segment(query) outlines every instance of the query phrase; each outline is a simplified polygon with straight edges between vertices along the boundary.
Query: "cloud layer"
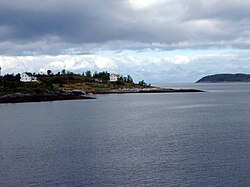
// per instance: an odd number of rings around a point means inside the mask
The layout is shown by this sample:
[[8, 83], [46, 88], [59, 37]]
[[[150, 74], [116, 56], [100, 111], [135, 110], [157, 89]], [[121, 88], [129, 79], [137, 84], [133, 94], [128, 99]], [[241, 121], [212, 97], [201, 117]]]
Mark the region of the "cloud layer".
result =
[[105, 49], [129, 49], [152, 48], [172, 49], [181, 48], [199, 48], [212, 46], [221, 47], [229, 46], [239, 48], [248, 48], [250, 44], [249, 32], [250, 28], [250, 2], [241, 0], [236, 1], [230, 0], [208, 0], [204, 1], [198, 0], [126, 0], [86, 0], [82, 1], [74, 0], [24, 0], [20, 1], [16, 0], [0, 0], [0, 54], [60, 54], [70, 51], [83, 52], [92, 50]]
[[[245, 71], [249, 70], [247, 59], [249, 54], [250, 42], [250, 1], [216, 0], [97, 0], [21, 0], [0, 0], [0, 63], [8, 73], [27, 70], [34, 71], [42, 71], [47, 68], [57, 71], [63, 68], [73, 71], [81, 72], [87, 69], [94, 70], [107, 70], [118, 72], [134, 74], [138, 80], [146, 76], [151, 80], [157, 82], [170, 81], [194, 81], [199, 75], [224, 72]], [[108, 51], [113, 54], [109, 56], [102, 55], [102, 51]], [[207, 50], [217, 49], [218, 52], [207, 54]], [[176, 50], [183, 50], [176, 55], [170, 55], [169, 51], [174, 54]], [[157, 51], [161, 52], [167, 51], [166, 55], [158, 55]], [[225, 54], [221, 54], [220, 51], [231, 49]], [[188, 49], [191, 55], [185, 55]], [[201, 54], [197, 54], [200, 49]], [[196, 55], [192, 54], [196, 50]]]

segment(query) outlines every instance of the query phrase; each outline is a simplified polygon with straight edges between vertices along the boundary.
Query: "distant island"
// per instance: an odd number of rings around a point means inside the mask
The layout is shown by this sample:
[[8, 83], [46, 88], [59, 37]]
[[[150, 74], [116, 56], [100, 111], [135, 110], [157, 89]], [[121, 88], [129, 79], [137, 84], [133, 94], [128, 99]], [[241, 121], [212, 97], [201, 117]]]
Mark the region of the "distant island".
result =
[[232, 82], [250, 82], [250, 74], [246, 74], [239, 73], [235, 74], [218, 74], [206, 76], [198, 80], [196, 83], [215, 83]]

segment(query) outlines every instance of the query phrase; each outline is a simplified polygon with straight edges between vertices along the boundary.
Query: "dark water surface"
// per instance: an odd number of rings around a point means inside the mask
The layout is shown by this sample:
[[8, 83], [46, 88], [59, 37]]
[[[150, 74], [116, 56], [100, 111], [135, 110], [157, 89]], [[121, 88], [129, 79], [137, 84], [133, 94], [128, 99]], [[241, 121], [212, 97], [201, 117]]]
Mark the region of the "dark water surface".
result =
[[68, 101], [16, 104], [0, 104], [0, 186], [150, 186], [250, 186], [250, 84], [190, 84], [188, 85], [164, 85], [176, 88], [199, 88], [209, 91], [202, 93], [141, 94], [107, 95], [99, 95], [97, 100]]

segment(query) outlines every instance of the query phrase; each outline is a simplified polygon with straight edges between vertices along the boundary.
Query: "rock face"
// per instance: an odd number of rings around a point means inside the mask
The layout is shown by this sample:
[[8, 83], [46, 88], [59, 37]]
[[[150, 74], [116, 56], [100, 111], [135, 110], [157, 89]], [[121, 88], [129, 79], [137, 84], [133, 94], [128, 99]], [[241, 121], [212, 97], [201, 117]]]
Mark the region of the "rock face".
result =
[[216, 75], [212, 75], [206, 76], [197, 81], [196, 83], [212, 83], [229, 82], [250, 82], [250, 75], [248, 74], [214, 74]]
[[0, 97], [0, 103], [13, 103], [32, 102], [36, 102], [49, 101], [63, 100], [67, 100], [86, 99], [93, 99], [95, 98], [83, 95], [78, 95], [71, 93], [45, 93], [41, 94], [12, 94], [1, 96]]

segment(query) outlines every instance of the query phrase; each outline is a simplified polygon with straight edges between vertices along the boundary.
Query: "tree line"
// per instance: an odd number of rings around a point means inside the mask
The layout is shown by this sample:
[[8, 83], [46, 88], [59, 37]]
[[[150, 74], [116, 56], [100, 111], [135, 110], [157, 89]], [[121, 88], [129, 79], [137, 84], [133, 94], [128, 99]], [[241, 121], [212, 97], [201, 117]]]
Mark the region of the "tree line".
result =
[[[77, 74], [66, 70], [64, 69], [60, 72], [54, 73], [50, 70], [47, 70], [47, 74], [37, 74], [33, 73], [33, 75], [37, 77], [37, 78], [42, 80], [45, 78], [50, 77], [54, 83], [65, 84], [65, 83], [73, 81], [73, 82], [78, 81], [83, 82], [81, 81], [90, 82], [102, 82], [104, 83], [109, 82], [110, 78], [110, 73], [106, 71], [98, 72], [96, 71], [92, 73], [89, 69], [81, 74]], [[134, 84], [134, 82], [132, 76], [130, 75], [125, 76], [121, 75], [118, 80], [117, 83], [117, 84], [128, 83]]]

